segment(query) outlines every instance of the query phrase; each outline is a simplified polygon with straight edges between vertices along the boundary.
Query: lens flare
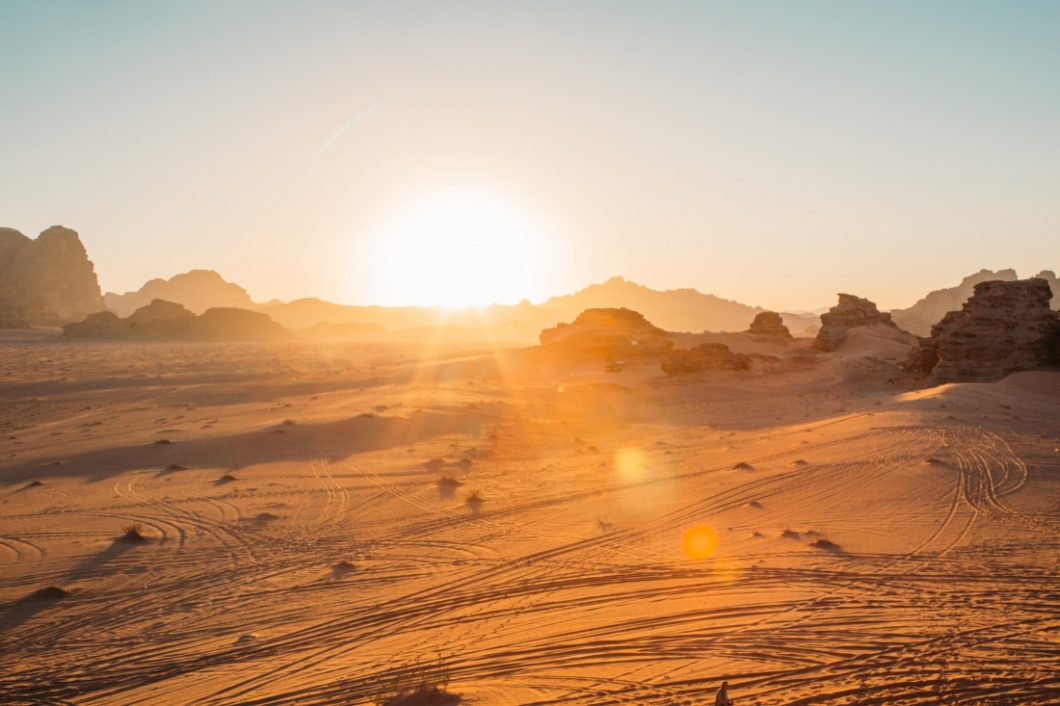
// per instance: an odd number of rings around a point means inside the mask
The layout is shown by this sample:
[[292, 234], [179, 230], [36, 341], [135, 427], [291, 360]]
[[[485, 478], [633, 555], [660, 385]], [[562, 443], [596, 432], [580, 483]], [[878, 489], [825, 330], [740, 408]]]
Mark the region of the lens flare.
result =
[[647, 467], [645, 459], [642, 453], [638, 449], [628, 447], [620, 449], [615, 453], [614, 460], [614, 466], [619, 475], [625, 480], [634, 481], [644, 478], [647, 472]]
[[685, 554], [691, 559], [699, 561], [707, 559], [715, 552], [718, 542], [717, 535], [713, 529], [705, 525], [695, 525], [685, 530], [682, 539], [682, 544]]

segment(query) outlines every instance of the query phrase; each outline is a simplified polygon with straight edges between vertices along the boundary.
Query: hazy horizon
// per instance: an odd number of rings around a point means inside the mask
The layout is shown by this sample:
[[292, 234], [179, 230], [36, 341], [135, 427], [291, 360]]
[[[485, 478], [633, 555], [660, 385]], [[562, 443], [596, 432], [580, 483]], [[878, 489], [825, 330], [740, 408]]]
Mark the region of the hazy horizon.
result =
[[150, 279], [198, 268], [216, 270], [260, 301], [311, 297], [356, 304], [476, 304], [538, 301], [619, 275], [654, 289], [688, 288], [777, 310], [810, 310], [829, 305], [840, 290], [868, 297], [885, 309], [898, 308], [981, 269], [1015, 268], [1023, 277], [1060, 265], [1060, 4], [894, 3], [721, 4], [543, 3], [520, 5], [407, 3], [380, 8], [369, 4], [189, 3], [53, 3], [7, 3], [0, 10], [0, 87], [9, 104], [0, 146], [8, 161], [0, 187], [0, 223], [32, 236], [57, 222], [80, 232], [106, 291], [130, 292]]

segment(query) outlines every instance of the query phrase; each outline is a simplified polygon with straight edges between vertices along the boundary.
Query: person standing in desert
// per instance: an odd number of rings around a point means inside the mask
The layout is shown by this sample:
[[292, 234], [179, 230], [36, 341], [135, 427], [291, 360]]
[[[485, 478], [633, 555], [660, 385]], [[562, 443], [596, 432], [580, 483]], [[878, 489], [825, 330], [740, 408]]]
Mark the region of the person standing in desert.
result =
[[727, 681], [723, 681], [716, 695], [714, 706], [732, 706], [733, 702], [729, 697], [728, 692], [728, 687], [729, 685]]

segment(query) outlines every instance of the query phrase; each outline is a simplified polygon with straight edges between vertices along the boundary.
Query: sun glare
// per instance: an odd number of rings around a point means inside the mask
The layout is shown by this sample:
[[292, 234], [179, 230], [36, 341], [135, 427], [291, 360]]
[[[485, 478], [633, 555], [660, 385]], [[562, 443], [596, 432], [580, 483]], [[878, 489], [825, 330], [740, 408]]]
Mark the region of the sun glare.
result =
[[718, 544], [717, 536], [713, 529], [708, 526], [699, 524], [686, 529], [682, 537], [682, 545], [685, 555], [694, 560], [703, 560], [709, 558], [714, 552]]
[[555, 243], [551, 233], [514, 202], [489, 189], [463, 188], [434, 192], [411, 200], [370, 232], [366, 242], [374, 291], [379, 303], [393, 305], [426, 304], [453, 308], [501, 303], [515, 303], [523, 299], [539, 300], [550, 293], [551, 273], [555, 268]]

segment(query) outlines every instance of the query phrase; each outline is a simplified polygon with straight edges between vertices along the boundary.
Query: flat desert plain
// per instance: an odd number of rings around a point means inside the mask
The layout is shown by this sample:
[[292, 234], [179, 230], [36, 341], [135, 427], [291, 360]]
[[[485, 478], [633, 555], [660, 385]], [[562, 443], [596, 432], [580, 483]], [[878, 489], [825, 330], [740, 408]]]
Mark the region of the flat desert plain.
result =
[[0, 701], [4, 704], [368, 704], [402, 680], [440, 681], [465, 703], [489, 705], [705, 704], [725, 678], [736, 704], [1060, 704], [1060, 372], [1020, 373], [997, 383], [914, 388], [869, 354], [814, 355], [800, 342], [777, 369], [668, 378], [653, 364], [606, 374], [600, 365], [543, 367], [526, 351], [355, 345], [94, 345], [27, 334], [0, 341]]

